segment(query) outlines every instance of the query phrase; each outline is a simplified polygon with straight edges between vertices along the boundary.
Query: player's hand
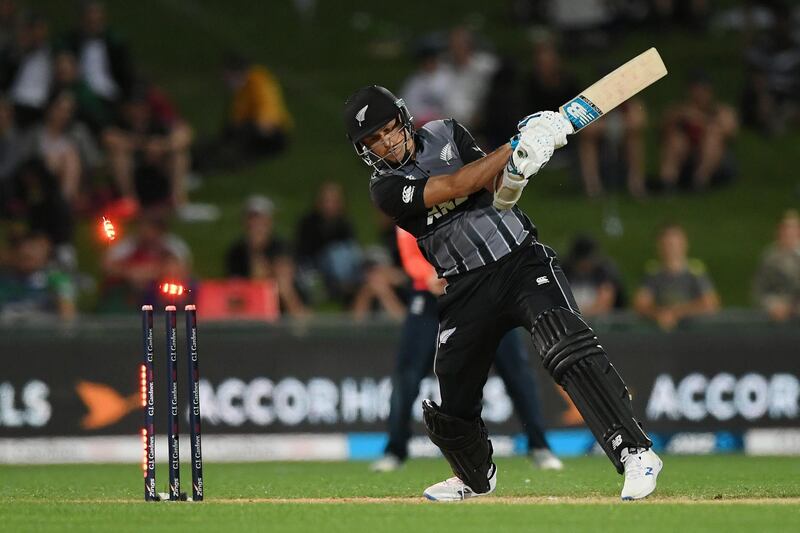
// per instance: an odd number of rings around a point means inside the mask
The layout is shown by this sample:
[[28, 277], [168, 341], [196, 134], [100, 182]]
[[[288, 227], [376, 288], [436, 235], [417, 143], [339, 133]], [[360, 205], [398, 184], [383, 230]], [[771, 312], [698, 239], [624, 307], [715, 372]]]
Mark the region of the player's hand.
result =
[[527, 179], [536, 174], [551, 158], [555, 148], [552, 136], [538, 128], [530, 128], [511, 139], [512, 154], [507, 165], [507, 169], [510, 174], [520, 175]]
[[522, 133], [527, 130], [539, 130], [541, 135], [549, 135], [553, 137], [554, 148], [559, 149], [567, 144], [567, 135], [574, 133], [574, 129], [572, 125], [561, 113], [550, 111], [542, 111], [527, 116], [518, 123], [518, 130]]

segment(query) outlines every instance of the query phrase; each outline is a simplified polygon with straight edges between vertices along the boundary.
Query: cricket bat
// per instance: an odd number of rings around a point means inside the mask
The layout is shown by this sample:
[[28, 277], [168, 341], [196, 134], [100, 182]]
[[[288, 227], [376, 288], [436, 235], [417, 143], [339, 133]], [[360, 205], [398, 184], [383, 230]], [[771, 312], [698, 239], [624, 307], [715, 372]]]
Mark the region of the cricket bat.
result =
[[572, 123], [576, 133], [667, 74], [667, 70], [656, 48], [651, 48], [605, 76], [560, 107], [558, 111]]

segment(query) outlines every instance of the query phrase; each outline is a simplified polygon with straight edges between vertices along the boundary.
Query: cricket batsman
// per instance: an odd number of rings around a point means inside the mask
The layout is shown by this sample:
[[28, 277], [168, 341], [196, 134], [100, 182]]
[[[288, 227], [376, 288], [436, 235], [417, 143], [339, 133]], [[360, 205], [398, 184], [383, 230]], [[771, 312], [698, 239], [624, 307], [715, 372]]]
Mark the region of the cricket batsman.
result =
[[624, 474], [622, 500], [643, 499], [654, 491], [662, 462], [651, 449], [652, 443], [633, 415], [629, 392], [594, 333], [582, 318], [553, 250], [539, 241], [537, 229], [516, 204], [528, 182], [549, 160], [555, 149], [565, 146], [574, 127], [557, 112], [543, 111], [527, 116], [518, 123], [519, 134], [486, 156], [463, 125], [451, 119], [433, 121], [416, 131], [404, 102], [383, 87], [373, 85], [359, 89], [346, 100], [343, 113], [346, 133], [360, 158], [373, 169], [369, 190], [374, 203], [401, 227], [413, 235], [425, 257], [447, 283], [445, 292], [438, 300], [439, 329], [434, 368], [441, 394], [441, 406], [424, 399], [423, 418], [429, 438], [439, 447], [456, 476], [427, 487], [423, 496], [434, 501], [458, 501], [494, 492], [498, 470], [492, 459], [492, 445], [481, 417], [482, 390], [501, 338], [514, 327], [525, 327], [546, 370], [568, 394], [619, 474]]

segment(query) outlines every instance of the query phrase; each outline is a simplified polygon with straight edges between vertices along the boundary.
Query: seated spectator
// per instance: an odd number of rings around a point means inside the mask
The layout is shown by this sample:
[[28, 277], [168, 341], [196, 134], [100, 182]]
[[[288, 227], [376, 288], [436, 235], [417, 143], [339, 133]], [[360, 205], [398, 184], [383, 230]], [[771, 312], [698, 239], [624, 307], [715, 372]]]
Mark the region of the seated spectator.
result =
[[577, 304], [583, 315], [589, 317], [605, 315], [610, 313], [615, 309], [622, 309], [625, 305], [625, 298], [624, 289], [618, 271], [611, 261], [601, 254], [597, 242], [589, 236], [579, 236], [574, 239], [570, 252], [563, 264], [564, 272], [570, 283]]
[[62, 269], [72, 270], [77, 266], [77, 257], [72, 243], [74, 228], [74, 220], [72, 211], [63, 196], [61, 187], [56, 176], [51, 173], [41, 159], [29, 159], [21, 164], [11, 179], [10, 189], [4, 210], [12, 220], [23, 221], [31, 231], [45, 234], [54, 246], [54, 257]]
[[491, 150], [508, 142], [510, 138], [518, 133], [516, 126], [517, 122], [527, 114], [523, 105], [527, 98], [523, 98], [515, 59], [507, 58], [501, 58], [498, 68], [493, 74], [490, 80], [489, 85], [481, 114], [482, 121], [479, 133], [485, 142], [487, 150]]
[[34, 126], [27, 132], [22, 141], [20, 150], [22, 159], [41, 159], [51, 174], [55, 176], [60, 186], [63, 198], [72, 206], [76, 201], [80, 190], [82, 171], [82, 162], [77, 142], [70, 134], [75, 105], [74, 97], [69, 92], [62, 92], [54, 95], [47, 107], [43, 122]]
[[363, 278], [362, 265], [363, 257], [352, 226], [345, 212], [344, 195], [341, 185], [333, 182], [327, 182], [320, 186], [313, 209], [302, 217], [297, 225], [295, 244], [296, 256], [299, 268], [307, 273], [318, 273], [322, 276], [325, 287], [332, 298], [349, 304]]
[[3, 50], [12, 45], [15, 37], [20, 30], [20, 15], [17, 4], [15, 0], [0, 0], [0, 50]]
[[769, 7], [772, 12], [773, 24], [745, 53], [747, 69], [745, 85], [741, 106], [743, 122], [748, 126], [758, 129], [768, 134], [779, 134], [800, 121], [800, 43], [796, 36], [790, 8], [781, 2], [773, 2]]
[[661, 151], [660, 178], [667, 188], [679, 187], [699, 190], [731, 181], [735, 175], [733, 157], [729, 146], [730, 142], [736, 134], [738, 127], [736, 114], [731, 107], [718, 101], [715, 96], [713, 87], [709, 79], [702, 73], [697, 73], [690, 82], [686, 100], [671, 107], [665, 114]]
[[301, 283], [307, 294], [313, 292], [314, 278], [319, 275], [329, 298], [351, 309], [358, 318], [363, 317], [375, 301], [393, 316], [402, 318], [405, 308], [393, 289], [393, 283], [397, 281], [392, 275], [393, 270], [382, 268], [382, 262], [377, 265], [365, 264], [365, 257], [356, 239], [355, 232], [345, 212], [344, 194], [340, 183], [327, 182], [320, 187], [314, 208], [299, 220], [295, 244]]
[[457, 27], [451, 31], [449, 40], [448, 59], [443, 68], [449, 82], [445, 111], [445, 116], [454, 118], [468, 128], [477, 127], [481, 121], [480, 113], [488, 90], [491, 78], [498, 67], [498, 61], [495, 56], [485, 51], [477, 50], [474, 43], [474, 37], [470, 31], [463, 27]]
[[635, 296], [634, 307], [637, 312], [644, 317], [654, 321], [664, 330], [672, 330], [683, 320], [691, 317], [716, 313], [719, 308], [719, 299], [703, 263], [698, 260], [687, 258], [688, 242], [684, 229], [676, 224], [669, 224], [661, 230], [658, 237], [658, 245], [659, 261], [648, 265], [647, 274]]
[[123, 238], [106, 252], [102, 267], [104, 276], [100, 306], [100, 311], [113, 312], [126, 311], [137, 305], [148, 303], [145, 299], [162, 280], [164, 258], [170, 256], [176, 258], [186, 265], [191, 264], [191, 253], [187, 244], [177, 236], [169, 233], [166, 220], [162, 215], [154, 213], [145, 213], [140, 219], [135, 233]]
[[[528, 78], [524, 85], [521, 115], [533, 112], [533, 110], [556, 110], [571, 98], [575, 97], [582, 88], [574, 77], [564, 66], [555, 38], [547, 32], [541, 32], [534, 35], [531, 57], [531, 70]], [[565, 150], [558, 150], [554, 156], [554, 160], [549, 164], [558, 163], [563, 164], [567, 162], [566, 158], [570, 159], [574, 157], [574, 143], [569, 143]], [[512, 130], [510, 134], [516, 133]]]
[[304, 317], [311, 313], [301, 299], [295, 286], [295, 266], [290, 247], [281, 239], [273, 233], [273, 216], [274, 206], [271, 200], [263, 196], [255, 195], [246, 200], [244, 212], [244, 236], [229, 248], [226, 257], [226, 276], [231, 277], [239, 277], [254, 280], [274, 280], [277, 286], [282, 310], [294, 317]]
[[127, 44], [108, 27], [105, 5], [101, 1], [89, 0], [82, 3], [79, 28], [71, 32], [64, 38], [63, 47], [70, 51], [77, 58], [81, 77], [96, 95], [112, 106], [126, 98], [134, 87], [134, 70]]
[[582, 178], [587, 196], [592, 197], [599, 196], [607, 186], [617, 185], [617, 176], [626, 176], [627, 189], [634, 198], [642, 198], [646, 196], [645, 181], [645, 156], [644, 133], [647, 122], [647, 116], [643, 101], [637, 97], [625, 102], [605, 116], [603, 120], [594, 122], [582, 130], [578, 138], [578, 151]]
[[441, 51], [437, 43], [432, 38], [420, 43], [414, 53], [414, 59], [418, 68], [405, 81], [399, 93], [405, 102], [413, 118], [416, 127], [420, 127], [431, 121], [446, 118], [446, 102], [449, 96], [448, 91], [451, 85], [447, 74], [442, 67], [439, 55]]
[[385, 311], [391, 319], [400, 321], [405, 317], [406, 311], [404, 302], [408, 299], [409, 279], [403, 268], [397, 241], [396, 228], [393, 220], [380, 211], [374, 212], [378, 218], [378, 243], [366, 246], [363, 251], [363, 259], [364, 282], [355, 295], [351, 309], [354, 320], [361, 321], [374, 312]]
[[785, 213], [777, 228], [776, 241], [767, 249], [762, 258], [760, 266], [755, 278], [754, 293], [758, 305], [767, 312], [773, 320], [782, 322], [792, 318], [800, 318], [800, 216], [797, 211], [791, 210]]
[[49, 96], [53, 70], [49, 40], [49, 26], [46, 19], [38, 15], [30, 15], [25, 21], [17, 36], [15, 45], [5, 50], [0, 58], [0, 86], [14, 106], [17, 124], [20, 128], [24, 128], [41, 118]]
[[188, 171], [189, 151], [192, 136], [191, 129], [182, 122], [164, 123], [156, 119], [148, 100], [148, 90], [146, 86], [137, 86], [130, 99], [123, 103], [120, 121], [103, 133], [103, 141], [106, 146], [113, 176], [121, 197], [121, 211], [135, 212], [139, 205], [146, 207], [161, 205], [176, 207], [179, 215], [183, 215], [182, 208], [187, 205], [188, 198], [186, 176]]
[[232, 98], [224, 129], [217, 138], [199, 144], [195, 151], [196, 168], [201, 172], [224, 169], [236, 169], [260, 159], [279, 153], [285, 149], [289, 132], [293, 124], [292, 118], [285, 104], [281, 88], [277, 80], [266, 67], [250, 63], [238, 55], [232, 54], [224, 62], [224, 80]]
[[54, 78], [51, 93], [58, 93], [66, 90], [73, 95], [76, 105], [75, 118], [89, 127], [94, 134], [99, 134], [103, 129], [111, 124], [113, 114], [110, 105], [94, 93], [86, 81], [80, 77], [76, 58], [70, 51], [62, 50], [55, 55], [54, 62]]
[[7, 99], [0, 95], [0, 215], [2, 212], [3, 202], [9, 192], [10, 180], [20, 163], [19, 151], [20, 153], [20, 136], [15, 124], [13, 107]]
[[52, 246], [47, 236], [41, 233], [27, 233], [11, 245], [10, 266], [0, 271], [0, 320], [21, 319], [48, 316], [54, 316], [64, 319], [71, 319], [76, 315], [75, 298], [75, 288], [69, 276], [52, 267], [50, 261]]

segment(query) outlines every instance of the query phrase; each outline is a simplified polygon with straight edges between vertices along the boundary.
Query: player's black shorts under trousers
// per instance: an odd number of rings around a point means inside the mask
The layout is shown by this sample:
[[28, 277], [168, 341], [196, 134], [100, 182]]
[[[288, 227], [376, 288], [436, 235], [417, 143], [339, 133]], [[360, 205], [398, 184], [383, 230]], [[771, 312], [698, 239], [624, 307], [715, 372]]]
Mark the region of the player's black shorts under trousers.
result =
[[448, 415], [468, 419], [479, 417], [483, 390], [500, 339], [510, 329], [521, 326], [530, 332], [537, 316], [544, 311], [560, 307], [579, 312], [565, 276], [552, 249], [535, 240], [494, 263], [474, 271], [448, 279], [447, 292], [439, 298], [439, 338], [434, 370], [439, 382], [442, 400], [441, 410]]

